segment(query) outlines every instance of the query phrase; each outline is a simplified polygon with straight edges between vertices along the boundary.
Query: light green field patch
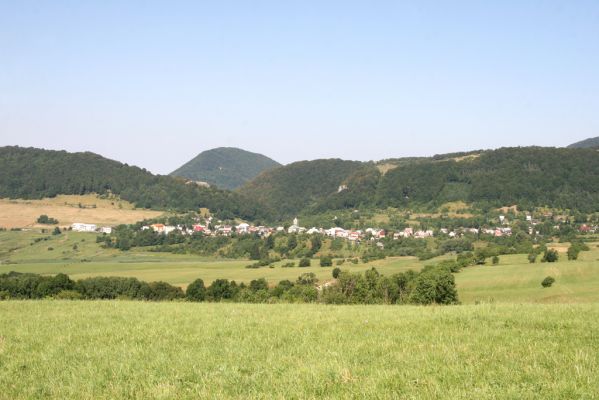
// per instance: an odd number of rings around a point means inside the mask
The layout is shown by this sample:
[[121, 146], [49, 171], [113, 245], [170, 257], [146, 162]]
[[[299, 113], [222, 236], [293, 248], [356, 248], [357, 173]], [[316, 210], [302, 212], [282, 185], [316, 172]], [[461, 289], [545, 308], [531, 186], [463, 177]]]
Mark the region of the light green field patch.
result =
[[270, 305], [110, 302], [11, 301], [0, 304], [0, 399], [157, 399], [292, 399], [296, 398], [435, 399], [593, 399], [599, 392], [599, 355], [598, 351], [599, 309], [597, 305], [500, 305], [436, 307], [372, 306]]

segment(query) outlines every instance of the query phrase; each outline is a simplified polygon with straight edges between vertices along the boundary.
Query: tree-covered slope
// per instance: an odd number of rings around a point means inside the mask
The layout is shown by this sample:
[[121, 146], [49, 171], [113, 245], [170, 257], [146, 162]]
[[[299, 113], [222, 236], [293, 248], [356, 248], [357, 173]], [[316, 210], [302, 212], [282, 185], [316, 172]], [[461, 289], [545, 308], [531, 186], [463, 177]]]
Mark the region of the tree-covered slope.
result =
[[[525, 147], [434, 156], [429, 158], [386, 160], [378, 164], [341, 161], [337, 160], [321, 160], [297, 163], [265, 173], [245, 186], [241, 192], [266, 204], [280, 217], [288, 217], [296, 213], [324, 212], [330, 210], [358, 208], [415, 207], [436, 207], [450, 201], [463, 201], [485, 207], [496, 207], [516, 204], [525, 207], [545, 206], [575, 209], [587, 212], [599, 210], [599, 153], [592, 149], [580, 149]], [[340, 185], [344, 186], [342, 191], [337, 190]]]
[[172, 176], [177, 176], [196, 181], [203, 181], [220, 188], [232, 190], [240, 187], [257, 176], [263, 171], [274, 168], [281, 165], [279, 163], [263, 155], [246, 151], [238, 148], [217, 148], [203, 152], [170, 174]]
[[599, 153], [590, 149], [574, 149], [531, 147], [522, 148], [505, 148], [481, 153], [479, 157], [466, 158], [462, 160], [442, 160], [403, 166], [390, 171], [381, 180], [377, 196], [377, 206], [405, 206], [415, 203], [429, 203], [440, 204], [444, 202], [458, 200], [500, 206], [517, 204], [525, 207], [534, 206], [546, 206], [568, 208], [590, 211], [599, 209]]
[[572, 144], [567, 147], [570, 148], [599, 148], [599, 137], [594, 137], [596, 138], [591, 138], [578, 142]]
[[263, 173], [240, 189], [241, 193], [249, 197], [256, 199], [274, 211], [278, 217], [288, 217], [317, 204], [322, 199], [337, 192], [346, 179], [358, 171], [364, 168], [366, 164], [360, 162], [335, 159], [304, 161], [277, 168]]
[[189, 184], [181, 179], [165, 176], [154, 175], [143, 169], [107, 159], [92, 153], [72, 153], [31, 148], [11, 147], [0, 147], [0, 197], [35, 199], [46, 197], [53, 197], [60, 194], [112, 193], [141, 207], [159, 209], [192, 210], [205, 207], [223, 217], [239, 217], [247, 219], [262, 218], [263, 207], [258, 207], [255, 202], [236, 193]]

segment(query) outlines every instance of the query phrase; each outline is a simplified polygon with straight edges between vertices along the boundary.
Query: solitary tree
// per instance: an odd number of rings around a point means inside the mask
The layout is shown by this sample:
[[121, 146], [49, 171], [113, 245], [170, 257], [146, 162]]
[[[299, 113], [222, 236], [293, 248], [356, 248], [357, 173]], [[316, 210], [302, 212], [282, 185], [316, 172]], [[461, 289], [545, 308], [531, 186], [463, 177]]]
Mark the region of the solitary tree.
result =
[[557, 262], [559, 258], [559, 255], [557, 251], [553, 249], [547, 249], [544, 254], [542, 261], [545, 262]]

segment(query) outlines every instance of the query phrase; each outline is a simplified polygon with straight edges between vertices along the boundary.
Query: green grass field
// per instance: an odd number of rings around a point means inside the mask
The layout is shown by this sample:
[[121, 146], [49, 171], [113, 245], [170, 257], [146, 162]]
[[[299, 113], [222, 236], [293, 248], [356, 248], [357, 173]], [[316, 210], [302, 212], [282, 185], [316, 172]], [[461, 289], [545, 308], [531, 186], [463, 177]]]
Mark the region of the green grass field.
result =
[[0, 301], [0, 399], [186, 399], [209, 398], [269, 399], [318, 398], [495, 399], [593, 399], [599, 397], [599, 305], [504, 305], [495, 304], [439, 307], [377, 306], [271, 305], [113, 302], [66, 302], [48, 301]]
[[[13, 271], [49, 274], [66, 273], [75, 280], [93, 276], [113, 276], [134, 277], [147, 281], [164, 281], [184, 288], [195, 279], [201, 278], [207, 283], [220, 278], [245, 282], [264, 277], [273, 285], [284, 279], [295, 280], [301, 273], [314, 272], [321, 281], [331, 280], [331, 268], [320, 268], [317, 260], [313, 260], [311, 268], [281, 268], [287, 260], [276, 263], [275, 268], [246, 269], [253, 261], [217, 259], [186, 255], [137, 251], [122, 252], [114, 249], [104, 249], [95, 243], [95, 235], [72, 232], [57, 236], [32, 232], [0, 232], [0, 273]], [[501, 256], [499, 266], [490, 265], [469, 267], [455, 275], [460, 301], [465, 304], [501, 302], [568, 303], [586, 303], [599, 302], [599, 248], [593, 243], [590, 251], [581, 253], [578, 261], [567, 261], [563, 253], [559, 262], [529, 264], [526, 255]], [[393, 274], [411, 269], [420, 270], [424, 265], [437, 263], [441, 258], [422, 262], [412, 257], [398, 257], [354, 265], [348, 262], [340, 268], [355, 271], [364, 271], [373, 267], [385, 274]], [[552, 288], [542, 288], [540, 283], [548, 274], [557, 279]], [[564, 251], [567, 245], [559, 245]], [[40, 238], [48, 240], [35, 241]]]

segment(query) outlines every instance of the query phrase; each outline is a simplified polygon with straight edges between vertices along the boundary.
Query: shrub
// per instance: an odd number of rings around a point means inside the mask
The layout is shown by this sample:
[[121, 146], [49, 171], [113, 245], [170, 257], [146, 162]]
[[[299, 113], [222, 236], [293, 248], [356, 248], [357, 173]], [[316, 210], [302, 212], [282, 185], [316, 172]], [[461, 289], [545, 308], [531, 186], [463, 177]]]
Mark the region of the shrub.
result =
[[182, 298], [184, 297], [184, 291], [179, 287], [173, 286], [165, 282], [152, 282], [148, 284], [150, 288], [149, 300], [156, 301], [169, 301]]
[[557, 262], [559, 258], [559, 255], [557, 251], [553, 249], [547, 249], [544, 254], [542, 261], [543, 262]]
[[528, 259], [529, 263], [535, 263], [537, 258], [537, 254], [533, 252], [528, 255]]
[[311, 260], [308, 258], [302, 258], [299, 263], [299, 267], [310, 267], [311, 265]]
[[554, 277], [548, 276], [541, 282], [542, 287], [547, 288], [552, 286], [555, 281]]
[[233, 298], [236, 290], [236, 287], [226, 279], [217, 279], [209, 286], [206, 292], [206, 296], [209, 300], [217, 302], [219, 301]]
[[311, 273], [305, 273], [303, 274], [299, 277], [298, 278], [296, 282], [299, 285], [312, 285], [314, 284], [318, 281], [315, 274], [310, 272]]
[[295, 267], [295, 263], [294, 262], [290, 262], [288, 263], [287, 263], [283, 265], [282, 264], [282, 268], [293, 268]]
[[498, 265], [500, 260], [498, 256], [493, 256], [492, 260], [492, 264], [494, 265]]
[[568, 248], [567, 255], [568, 260], [577, 260], [580, 250], [577, 246], [573, 245]]
[[458, 304], [458, 298], [454, 276], [448, 271], [438, 268], [433, 268], [423, 272], [416, 278], [414, 288], [410, 297], [410, 301], [417, 304]]
[[187, 288], [186, 293], [186, 298], [191, 301], [197, 302], [201, 302], [205, 300], [206, 296], [206, 290], [203, 279], [197, 279], [191, 283]]
[[329, 267], [333, 265], [333, 261], [331, 257], [329, 256], [322, 256], [320, 259], [320, 266], [323, 267]]
[[60, 235], [61, 233], [61, 231], [59, 227], [55, 227], [52, 233], [52, 235]]
[[334, 279], [337, 279], [339, 276], [341, 272], [341, 269], [339, 268], [334, 268], [332, 272], [332, 275]]
[[41, 216], [37, 219], [37, 223], [41, 224], [54, 225], [59, 223], [59, 221], [53, 218], [51, 218], [46, 215], [39, 215]]

